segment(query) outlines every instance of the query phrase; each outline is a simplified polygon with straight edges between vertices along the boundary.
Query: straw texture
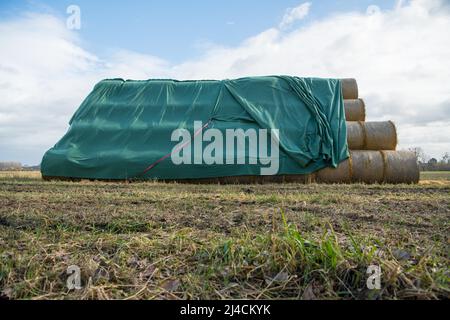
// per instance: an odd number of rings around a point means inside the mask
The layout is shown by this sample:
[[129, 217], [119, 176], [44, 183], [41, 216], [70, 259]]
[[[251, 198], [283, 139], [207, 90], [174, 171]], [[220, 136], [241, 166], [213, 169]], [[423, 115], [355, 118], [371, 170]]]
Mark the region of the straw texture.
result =
[[363, 100], [361, 99], [346, 99], [348, 100], [344, 100], [345, 116], [346, 120], [349, 121], [365, 121], [365, 104]]
[[418, 183], [420, 175], [416, 157], [414, 153], [407, 151], [381, 151], [385, 159], [386, 166], [385, 170], [385, 182], [390, 183]]
[[345, 79], [341, 79], [341, 83], [343, 96], [344, 99], [357, 99], [358, 97], [358, 88], [356, 80], [352, 78], [343, 78]]
[[397, 143], [397, 137], [395, 125], [391, 121], [375, 122], [349, 121], [347, 123], [347, 139], [349, 150], [395, 150]]
[[350, 159], [341, 162], [337, 168], [328, 168], [320, 170], [316, 174], [316, 182], [333, 183], [348, 183], [352, 182], [371, 183], [417, 183], [419, 180], [419, 170], [416, 157], [414, 153], [407, 151], [395, 151], [384, 150], [380, 151], [350, 151]]

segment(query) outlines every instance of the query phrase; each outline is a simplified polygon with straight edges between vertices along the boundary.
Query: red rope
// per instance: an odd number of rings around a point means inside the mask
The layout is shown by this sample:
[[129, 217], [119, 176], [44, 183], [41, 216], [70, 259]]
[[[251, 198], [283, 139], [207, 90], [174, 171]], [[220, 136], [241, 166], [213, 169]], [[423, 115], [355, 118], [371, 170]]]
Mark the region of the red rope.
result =
[[[188, 141], [181, 145], [177, 148], [169, 153], [165, 155], [153, 163], [144, 170], [142, 174], [144, 174], [146, 173], [153, 168], [158, 164], [170, 156], [175, 152], [176, 152], [191, 143], [192, 139], [189, 141]], [[200, 134], [202, 130], [208, 126], [210, 124], [211, 120], [209, 120], [209, 121], [195, 132], [193, 138], [194, 138], [199, 134]]]

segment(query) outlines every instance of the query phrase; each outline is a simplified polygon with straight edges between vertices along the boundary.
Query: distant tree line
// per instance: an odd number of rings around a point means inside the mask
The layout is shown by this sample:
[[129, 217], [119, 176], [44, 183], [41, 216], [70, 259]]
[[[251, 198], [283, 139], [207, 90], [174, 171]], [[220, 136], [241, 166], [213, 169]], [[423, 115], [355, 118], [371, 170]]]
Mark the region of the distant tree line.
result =
[[22, 164], [19, 162], [7, 161], [9, 162], [0, 162], [0, 169], [1, 171], [12, 170], [21, 170], [22, 168]]
[[450, 152], [445, 152], [440, 159], [435, 159], [437, 158], [427, 156], [421, 147], [416, 147], [408, 149], [416, 154], [416, 155], [420, 170], [423, 171], [450, 171]]
[[33, 171], [40, 170], [40, 165], [28, 166], [30, 165], [23, 165], [19, 162], [13, 161], [0, 161], [0, 171], [16, 171], [20, 170], [29, 171]]

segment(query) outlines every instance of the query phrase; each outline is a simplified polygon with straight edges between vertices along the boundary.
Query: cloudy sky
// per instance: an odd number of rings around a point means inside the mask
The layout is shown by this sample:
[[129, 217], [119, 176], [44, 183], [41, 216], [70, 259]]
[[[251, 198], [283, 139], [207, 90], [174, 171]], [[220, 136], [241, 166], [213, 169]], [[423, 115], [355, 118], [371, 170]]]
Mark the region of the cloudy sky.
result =
[[[27, 164], [38, 164], [46, 150], [57, 142], [67, 129], [68, 121], [95, 83], [104, 78], [145, 79], [149, 78], [208, 79], [233, 78], [243, 76], [281, 74], [324, 77], [355, 77], [367, 106], [368, 120], [393, 120], [398, 128], [400, 149], [420, 145], [429, 156], [440, 157], [445, 152], [450, 152], [450, 0], [376, 1], [355, 0], [319, 1], [244, 1], [232, 0], [224, 2], [191, 1], [129, 1], [111, 4], [107, 1], [1, 1], [0, 5], [0, 160], [15, 160]], [[81, 12], [79, 30], [69, 7], [76, 4]]]

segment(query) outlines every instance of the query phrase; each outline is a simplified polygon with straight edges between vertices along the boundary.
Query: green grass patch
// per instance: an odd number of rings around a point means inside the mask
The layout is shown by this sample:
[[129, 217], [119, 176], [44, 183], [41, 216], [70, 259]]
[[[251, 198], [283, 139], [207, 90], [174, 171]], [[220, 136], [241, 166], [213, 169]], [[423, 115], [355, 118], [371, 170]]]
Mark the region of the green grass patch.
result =
[[423, 180], [443, 180], [450, 181], [450, 171], [423, 171], [421, 172], [420, 173], [420, 179]]

